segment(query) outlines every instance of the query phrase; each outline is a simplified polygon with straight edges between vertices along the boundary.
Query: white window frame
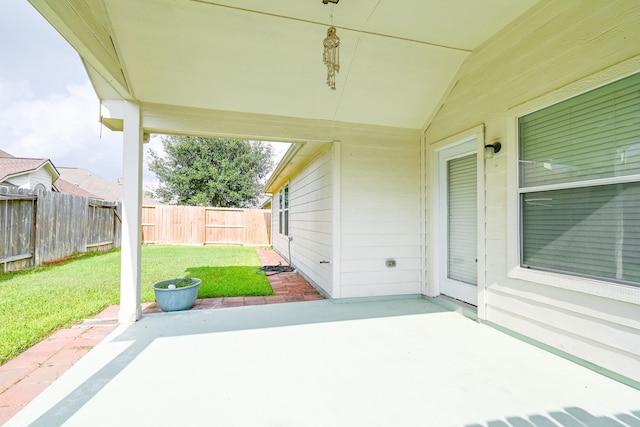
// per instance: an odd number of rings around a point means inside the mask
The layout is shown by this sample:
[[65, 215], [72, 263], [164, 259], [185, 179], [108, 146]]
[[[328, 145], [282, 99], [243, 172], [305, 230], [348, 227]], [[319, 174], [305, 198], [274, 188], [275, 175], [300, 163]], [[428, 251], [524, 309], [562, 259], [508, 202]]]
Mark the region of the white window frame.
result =
[[290, 212], [290, 189], [288, 183], [279, 190], [278, 195], [278, 219], [279, 223], [278, 228], [279, 234], [285, 236], [289, 236]]
[[507, 227], [508, 236], [507, 249], [507, 273], [508, 277], [593, 295], [631, 303], [640, 304], [640, 287], [560, 273], [529, 269], [520, 267], [521, 251], [521, 245], [520, 214], [518, 184], [518, 119], [528, 114], [545, 108], [613, 82], [640, 72], [640, 57], [636, 57], [575, 82], [555, 91], [510, 109], [508, 115], [507, 132], [508, 140], [513, 148], [508, 151], [508, 172]]
[[278, 192], [277, 216], [278, 220], [278, 234], [282, 235], [283, 231], [283, 204], [284, 190], [282, 187]]

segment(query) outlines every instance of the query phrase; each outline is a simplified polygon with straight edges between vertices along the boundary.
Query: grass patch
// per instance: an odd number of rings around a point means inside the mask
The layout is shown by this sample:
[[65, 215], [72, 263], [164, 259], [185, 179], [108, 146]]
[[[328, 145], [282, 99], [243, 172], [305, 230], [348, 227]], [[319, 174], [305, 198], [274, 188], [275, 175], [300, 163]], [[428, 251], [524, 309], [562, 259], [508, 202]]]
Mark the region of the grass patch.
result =
[[188, 276], [202, 279], [198, 294], [198, 298], [225, 297], [229, 297], [242, 295], [247, 296], [266, 296], [274, 294], [272, 289], [265, 277], [263, 272], [256, 274], [256, 267], [238, 266], [230, 266], [226, 267], [196, 267], [188, 269]]
[[[93, 316], [109, 305], [119, 303], [120, 273], [120, 251], [112, 251], [104, 253], [91, 253], [58, 263], [16, 273], [0, 273], [0, 365], [49, 335], [54, 331]], [[260, 263], [254, 248], [237, 247], [154, 246], [143, 246], [142, 251], [142, 301], [147, 302], [156, 301], [151, 284], [168, 279], [186, 277], [197, 277], [203, 280], [199, 292], [199, 298], [211, 297], [273, 295], [272, 290], [263, 272], [258, 272]]]

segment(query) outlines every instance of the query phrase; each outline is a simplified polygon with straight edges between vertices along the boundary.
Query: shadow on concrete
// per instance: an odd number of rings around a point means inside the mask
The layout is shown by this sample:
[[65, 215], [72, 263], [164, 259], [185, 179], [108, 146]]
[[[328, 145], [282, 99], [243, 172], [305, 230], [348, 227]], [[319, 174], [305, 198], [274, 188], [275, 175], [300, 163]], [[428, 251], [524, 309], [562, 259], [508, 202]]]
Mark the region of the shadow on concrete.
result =
[[412, 298], [409, 304], [397, 304], [398, 300], [378, 300], [366, 304], [350, 303], [336, 303], [328, 300], [313, 302], [309, 302], [240, 307], [226, 309], [159, 313], [147, 315], [134, 324], [130, 325], [111, 341], [131, 343], [125, 349], [66, 396], [61, 396], [58, 402], [29, 425], [33, 427], [48, 427], [62, 425], [68, 420], [156, 340], [162, 338], [268, 328], [274, 328], [308, 324], [334, 322], [409, 315], [447, 312], [448, 310], [420, 298]]
[[546, 415], [531, 415], [527, 417], [506, 417], [506, 421], [496, 420], [490, 421], [485, 424], [469, 424], [464, 427], [640, 427], [640, 411], [629, 411], [629, 413], [624, 413], [616, 414], [615, 418], [604, 416], [598, 417], [579, 407], [568, 407], [561, 411], [553, 411]]

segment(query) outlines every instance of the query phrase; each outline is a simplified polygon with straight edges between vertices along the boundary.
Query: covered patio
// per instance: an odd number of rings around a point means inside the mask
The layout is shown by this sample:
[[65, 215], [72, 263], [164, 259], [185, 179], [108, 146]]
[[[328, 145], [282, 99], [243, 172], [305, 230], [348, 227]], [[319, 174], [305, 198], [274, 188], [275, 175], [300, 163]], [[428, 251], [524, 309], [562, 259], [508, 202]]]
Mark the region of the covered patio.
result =
[[331, 300], [146, 315], [135, 324], [123, 324], [5, 425], [10, 426], [188, 425], [259, 426], [509, 426], [515, 427], [640, 426], [640, 392], [559, 357], [476, 322], [420, 297], [340, 303]]
[[[80, 54], [100, 101], [100, 123], [123, 134], [124, 160], [123, 234], [119, 328], [12, 420], [8, 425], [137, 425], [412, 426], [640, 426], [640, 391], [593, 372], [602, 372], [638, 387], [639, 286], [527, 268], [519, 263], [518, 152], [517, 124], [519, 117], [640, 71], [638, 19], [640, 8], [633, 1], [604, 4], [559, 1], [505, 0], [450, 2], [398, 0], [341, 1], [337, 6], [315, 1], [111, 0], [29, 0]], [[142, 316], [140, 301], [140, 257], [142, 144], [153, 133], [218, 136], [294, 143], [272, 177], [269, 191], [283, 199], [274, 247], [281, 252], [291, 246], [297, 269], [334, 300]], [[460, 298], [446, 289], [449, 253], [445, 234], [447, 158], [468, 158], [469, 196], [474, 205], [461, 210], [472, 218], [457, 229], [469, 237], [469, 298]], [[477, 318], [535, 341], [593, 369], [587, 369], [433, 303], [447, 295], [477, 306]], [[326, 86], [321, 43], [332, 23], [341, 38], [341, 68], [334, 91]], [[639, 174], [624, 179], [636, 184]]]
[[[296, 0], [266, 2], [259, 0], [234, 1], [182, 0], [99, 1], [91, 4], [81, 0], [29, 0], [78, 52], [100, 101], [100, 122], [110, 130], [123, 132], [123, 172], [122, 253], [120, 322], [128, 322], [140, 319], [140, 264], [143, 143], [153, 134], [178, 134], [228, 137], [294, 143], [274, 174], [279, 182], [292, 176], [331, 145], [337, 154], [342, 142], [368, 140], [374, 135], [384, 135], [393, 142], [410, 140], [417, 150], [423, 129], [454, 85], [457, 72], [472, 52], [537, 3], [533, 0], [494, 0], [484, 4], [468, 1], [444, 6], [434, 2], [368, 0], [362, 3], [317, 0], [303, 4]], [[336, 28], [340, 41], [339, 57], [342, 64], [333, 91], [326, 84], [330, 70], [323, 62], [323, 46], [330, 27]], [[332, 240], [322, 244], [333, 251], [331, 269], [332, 281], [339, 287], [340, 221], [334, 220], [323, 233]], [[332, 177], [332, 210], [339, 219], [340, 176]]]

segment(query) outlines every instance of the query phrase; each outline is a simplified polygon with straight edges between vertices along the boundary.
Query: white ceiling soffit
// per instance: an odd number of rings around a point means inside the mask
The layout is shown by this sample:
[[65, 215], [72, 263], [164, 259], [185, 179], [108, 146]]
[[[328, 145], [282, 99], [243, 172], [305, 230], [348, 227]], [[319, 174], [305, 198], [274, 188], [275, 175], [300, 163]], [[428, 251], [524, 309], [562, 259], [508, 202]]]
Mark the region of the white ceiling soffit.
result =
[[[342, 0], [335, 6], [321, 4], [321, 0], [104, 0], [114, 42], [132, 97], [143, 103], [160, 104], [227, 111], [379, 125], [416, 129], [420, 128], [436, 106], [465, 58], [477, 47], [535, 3], [531, 0]], [[340, 53], [341, 70], [336, 79], [337, 90], [332, 91], [325, 85], [326, 69], [322, 62], [322, 43], [333, 12], [334, 25], [341, 40]], [[113, 96], [96, 87], [99, 96], [104, 99]]]

